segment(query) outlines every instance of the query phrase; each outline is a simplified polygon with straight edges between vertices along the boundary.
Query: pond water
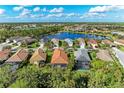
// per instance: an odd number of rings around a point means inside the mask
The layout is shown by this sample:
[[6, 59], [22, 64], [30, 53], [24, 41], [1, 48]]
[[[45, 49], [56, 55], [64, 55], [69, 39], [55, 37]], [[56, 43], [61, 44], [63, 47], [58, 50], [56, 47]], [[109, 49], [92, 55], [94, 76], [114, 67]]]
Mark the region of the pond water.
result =
[[60, 39], [60, 40], [68, 38], [72, 39], [85, 38], [92, 39], [96, 39], [101, 40], [106, 39], [109, 37], [95, 35], [91, 34], [83, 34], [73, 33], [65, 32], [61, 32], [56, 34], [44, 36], [43, 39], [47, 39], [46, 40], [54, 38]]

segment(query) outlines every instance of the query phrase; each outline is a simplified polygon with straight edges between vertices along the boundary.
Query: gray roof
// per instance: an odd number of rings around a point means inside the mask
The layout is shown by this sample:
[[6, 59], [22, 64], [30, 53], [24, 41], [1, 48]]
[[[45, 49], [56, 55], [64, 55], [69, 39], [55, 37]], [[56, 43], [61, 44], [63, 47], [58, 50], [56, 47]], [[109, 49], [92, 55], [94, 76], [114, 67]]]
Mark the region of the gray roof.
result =
[[12, 41], [13, 40], [18, 38], [20, 37], [9, 37], [11, 38], [7, 38]]
[[72, 46], [73, 44], [73, 40], [69, 38], [66, 38], [65, 41], [66, 43], [67, 41], [68, 45]]
[[78, 49], [78, 51], [75, 51], [74, 54], [76, 58], [75, 57], [76, 60], [84, 62], [91, 61], [89, 55], [88, 54], [88, 50], [84, 49]]
[[29, 43], [34, 41], [37, 40], [31, 37], [25, 36], [27, 37], [22, 37], [16, 36], [18, 37], [12, 37], [8, 39], [11, 41], [16, 40], [17, 42], [21, 42], [26, 41], [28, 43], [29, 41]]
[[22, 37], [17, 36], [8, 38], [10, 41], [16, 40], [20, 40], [20, 37], [22, 40]]

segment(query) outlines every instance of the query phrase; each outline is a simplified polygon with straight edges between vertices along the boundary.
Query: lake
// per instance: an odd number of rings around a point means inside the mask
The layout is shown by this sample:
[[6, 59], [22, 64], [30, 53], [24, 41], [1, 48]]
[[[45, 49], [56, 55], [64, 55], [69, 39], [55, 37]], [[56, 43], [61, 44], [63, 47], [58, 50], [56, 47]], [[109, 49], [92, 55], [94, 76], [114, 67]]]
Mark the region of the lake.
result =
[[109, 37], [95, 35], [91, 34], [82, 34], [76, 33], [64, 32], [60, 32], [60, 33], [49, 35], [43, 37], [43, 39], [48, 40], [49, 39], [56, 38], [61, 40], [64, 39], [68, 38], [72, 39], [85, 38], [92, 39], [96, 39], [101, 40], [106, 39]]

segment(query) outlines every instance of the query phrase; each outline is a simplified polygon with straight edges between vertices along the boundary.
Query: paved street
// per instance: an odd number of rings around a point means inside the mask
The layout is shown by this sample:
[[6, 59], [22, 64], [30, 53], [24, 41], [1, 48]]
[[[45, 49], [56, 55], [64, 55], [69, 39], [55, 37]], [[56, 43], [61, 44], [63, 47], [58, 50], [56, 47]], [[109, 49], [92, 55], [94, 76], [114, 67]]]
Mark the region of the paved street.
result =
[[115, 54], [119, 61], [122, 66], [124, 67], [124, 52], [114, 47], [115, 48], [111, 48], [114, 50]]

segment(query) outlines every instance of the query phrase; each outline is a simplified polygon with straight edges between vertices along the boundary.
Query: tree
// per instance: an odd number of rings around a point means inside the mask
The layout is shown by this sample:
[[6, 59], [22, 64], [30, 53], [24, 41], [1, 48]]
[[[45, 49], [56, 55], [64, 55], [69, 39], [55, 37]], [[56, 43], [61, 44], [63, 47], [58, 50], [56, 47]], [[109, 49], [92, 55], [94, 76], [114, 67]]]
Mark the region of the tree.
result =
[[89, 72], [87, 71], [83, 72], [85, 71], [73, 71], [73, 79], [75, 82], [75, 87], [78, 88], [87, 88], [88, 86], [89, 76]]
[[[90, 73], [90, 78], [88, 82], [88, 87], [98, 87], [96, 88], [100, 87], [99, 88], [103, 87], [101, 88], [106, 87], [116, 87], [114, 86], [120, 87], [124, 87], [124, 84], [122, 84], [123, 80], [123, 73], [119, 67], [118, 67], [116, 63], [112, 62], [107, 62], [99, 60], [92, 62], [91, 66], [92, 66]], [[119, 85], [121, 86], [118, 86]]]
[[54, 68], [54, 70], [52, 70], [51, 80], [52, 84], [52, 87], [57, 88], [66, 88], [75, 87], [75, 81], [73, 80], [71, 71], [66, 69], [66, 70], [59, 68]]
[[1, 88], [4, 87], [2, 88], [6, 87], [5, 88], [9, 86], [10, 84], [14, 82], [14, 80], [16, 77], [16, 73], [11, 72], [11, 66], [9, 65], [5, 65], [1, 67], [0, 70], [0, 86]]
[[50, 78], [50, 74], [48, 73], [41, 72], [43, 71], [41, 69], [37, 67], [32, 65], [27, 65], [29, 66], [26, 66], [19, 70], [18, 73], [16, 80], [10, 87], [25, 88], [30, 88], [45, 87], [50, 87], [50, 84], [48, 83]]

